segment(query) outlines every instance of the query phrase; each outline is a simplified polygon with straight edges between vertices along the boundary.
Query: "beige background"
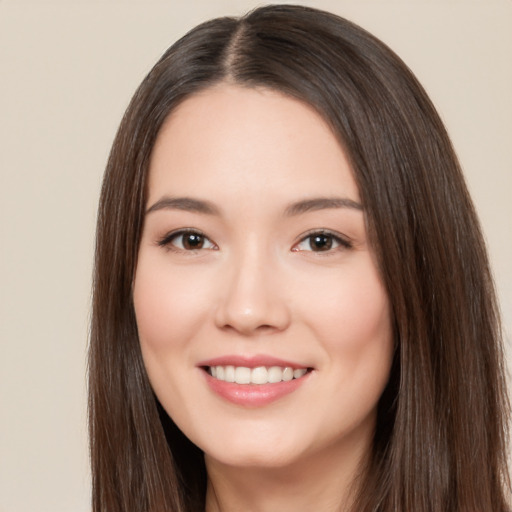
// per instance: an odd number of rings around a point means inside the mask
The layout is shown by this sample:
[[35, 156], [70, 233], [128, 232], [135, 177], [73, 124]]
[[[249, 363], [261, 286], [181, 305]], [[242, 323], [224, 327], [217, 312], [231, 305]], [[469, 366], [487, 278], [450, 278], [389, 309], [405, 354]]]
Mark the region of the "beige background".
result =
[[[135, 88], [162, 52], [178, 37], [199, 22], [218, 15], [240, 14], [258, 4], [250, 0], [156, 1], [0, 0], [0, 292], [1, 296], [0, 395], [0, 512], [79, 512], [89, 510], [89, 483], [86, 430], [85, 366], [95, 211], [103, 169], [118, 122]], [[509, 339], [512, 332], [512, 100], [512, 0], [414, 0], [392, 1], [320, 0], [303, 2], [344, 15], [376, 34], [404, 58], [428, 90], [448, 127], [460, 157], [486, 233]]]

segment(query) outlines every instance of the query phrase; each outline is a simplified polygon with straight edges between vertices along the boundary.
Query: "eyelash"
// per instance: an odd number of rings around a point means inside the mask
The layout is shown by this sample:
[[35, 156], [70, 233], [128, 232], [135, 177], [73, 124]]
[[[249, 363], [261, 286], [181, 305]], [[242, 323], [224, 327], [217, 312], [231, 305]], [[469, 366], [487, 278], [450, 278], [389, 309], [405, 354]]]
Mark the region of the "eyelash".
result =
[[[351, 249], [353, 246], [351, 242], [338, 234], [328, 230], [314, 230], [303, 235], [300, 239], [292, 248], [292, 252], [306, 252], [331, 253], [336, 250], [343, 249]], [[204, 233], [196, 229], [180, 229], [180, 230], [169, 233], [157, 242], [157, 245], [166, 249], [178, 252], [188, 252], [197, 251], [202, 249], [217, 250], [218, 248], [215, 243], [210, 240]], [[172, 243], [180, 237], [184, 237], [186, 235], [194, 235], [202, 238], [202, 245], [206, 242], [212, 245], [212, 247], [185, 248], [181, 242], [182, 247], [178, 247]], [[318, 237], [324, 236], [330, 240], [330, 246], [325, 250], [314, 251], [311, 247], [311, 242], [315, 236]], [[303, 249], [297, 247], [306, 242], [309, 238], [309, 246], [311, 250]], [[332, 247], [333, 243], [338, 245]]]
[[[301, 252], [301, 251], [308, 252], [313, 252], [329, 254], [337, 250], [350, 249], [354, 247], [351, 242], [337, 233], [328, 230], [324, 230], [314, 230], [309, 232], [302, 236], [298, 242], [293, 246], [292, 251]], [[335, 243], [338, 245], [334, 247], [329, 247], [325, 250], [313, 251], [312, 248], [310, 251], [302, 249], [302, 250], [297, 248], [300, 244], [305, 243], [309, 238], [309, 247], [311, 248], [311, 242], [315, 236], [317, 237], [321, 236], [328, 237], [331, 241], [331, 243]]]
[[188, 252], [197, 251], [206, 248], [200, 247], [196, 249], [193, 248], [189, 249], [183, 247], [183, 242], [181, 243], [182, 247], [178, 247], [172, 243], [180, 237], [184, 237], [186, 235], [195, 235], [203, 239], [203, 243], [207, 242], [213, 245], [213, 247], [207, 249], [214, 250], [219, 249], [205, 234], [200, 231], [196, 229], [181, 229], [167, 234], [161, 239], [157, 243], [157, 245], [166, 249], [178, 252]]

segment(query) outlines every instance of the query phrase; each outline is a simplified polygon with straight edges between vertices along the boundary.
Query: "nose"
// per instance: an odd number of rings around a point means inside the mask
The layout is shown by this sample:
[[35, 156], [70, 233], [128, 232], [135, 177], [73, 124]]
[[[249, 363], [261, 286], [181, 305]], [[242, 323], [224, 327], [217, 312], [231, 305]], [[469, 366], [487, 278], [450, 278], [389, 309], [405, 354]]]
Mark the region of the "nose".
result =
[[229, 269], [222, 280], [220, 287], [221, 291], [220, 298], [215, 314], [216, 326], [223, 330], [236, 332], [245, 336], [251, 336], [267, 334], [283, 331], [289, 326], [290, 320], [289, 306], [286, 299], [286, 290], [280, 271], [266, 259], [256, 254], [249, 254], [235, 262], [230, 262]]

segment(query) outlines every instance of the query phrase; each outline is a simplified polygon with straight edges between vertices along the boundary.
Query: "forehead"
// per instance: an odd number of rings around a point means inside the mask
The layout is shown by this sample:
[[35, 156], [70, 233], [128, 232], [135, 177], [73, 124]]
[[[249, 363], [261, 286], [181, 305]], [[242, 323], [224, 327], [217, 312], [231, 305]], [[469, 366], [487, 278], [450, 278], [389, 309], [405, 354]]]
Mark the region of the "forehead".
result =
[[159, 194], [199, 194], [211, 192], [212, 188], [222, 195], [239, 194], [243, 191], [255, 195], [279, 191], [306, 196], [328, 195], [337, 191], [357, 201], [359, 196], [348, 160], [332, 130], [319, 114], [307, 104], [278, 92], [264, 88], [249, 88], [221, 83], [189, 97], [172, 112], [160, 131], [151, 157], [149, 179], [149, 196], [155, 198]]

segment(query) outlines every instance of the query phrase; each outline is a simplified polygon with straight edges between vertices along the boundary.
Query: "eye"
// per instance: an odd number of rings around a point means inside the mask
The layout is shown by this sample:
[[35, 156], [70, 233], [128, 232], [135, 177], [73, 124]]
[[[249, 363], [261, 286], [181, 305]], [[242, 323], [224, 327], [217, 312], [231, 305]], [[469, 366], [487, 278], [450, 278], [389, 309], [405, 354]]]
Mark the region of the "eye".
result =
[[217, 246], [200, 231], [192, 230], [181, 230], [170, 233], [157, 243], [159, 246], [166, 247], [173, 250], [190, 251], [205, 249], [217, 249]]
[[346, 248], [348, 249], [352, 247], [351, 243], [339, 235], [326, 231], [317, 231], [309, 234], [301, 239], [292, 249], [294, 251], [326, 252], [335, 250], [339, 248]]

